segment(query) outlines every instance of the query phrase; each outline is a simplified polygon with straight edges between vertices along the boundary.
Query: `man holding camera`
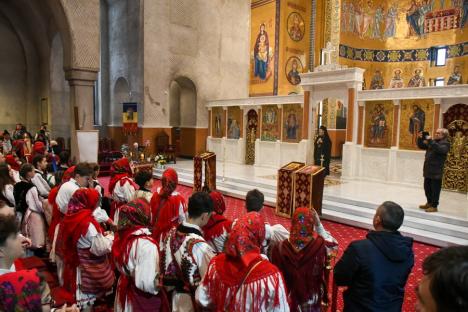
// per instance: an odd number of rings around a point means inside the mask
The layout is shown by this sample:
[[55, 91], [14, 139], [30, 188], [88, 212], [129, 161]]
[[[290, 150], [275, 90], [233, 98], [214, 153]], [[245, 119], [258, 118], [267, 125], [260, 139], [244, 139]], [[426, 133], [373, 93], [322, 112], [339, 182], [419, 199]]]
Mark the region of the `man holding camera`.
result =
[[428, 212], [437, 212], [437, 207], [439, 203], [439, 198], [441, 189], [444, 164], [450, 149], [450, 144], [447, 139], [449, 134], [447, 129], [440, 128], [436, 131], [434, 139], [430, 136], [428, 132], [419, 132], [417, 144], [419, 148], [426, 150], [425, 159], [423, 170], [424, 182], [424, 188], [427, 201], [425, 205], [418, 206]]

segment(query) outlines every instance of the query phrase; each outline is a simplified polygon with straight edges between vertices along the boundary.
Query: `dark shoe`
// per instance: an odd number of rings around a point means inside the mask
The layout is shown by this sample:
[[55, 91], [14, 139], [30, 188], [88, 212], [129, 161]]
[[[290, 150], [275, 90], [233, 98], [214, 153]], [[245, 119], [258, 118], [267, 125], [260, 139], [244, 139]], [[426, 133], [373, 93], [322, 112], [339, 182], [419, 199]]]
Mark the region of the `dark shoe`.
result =
[[419, 208], [421, 209], [426, 209], [430, 207], [431, 206], [427, 203], [423, 205], [420, 205]]
[[433, 212], [438, 212], [438, 209], [434, 207], [430, 207], [425, 210], [425, 211], [430, 213]]

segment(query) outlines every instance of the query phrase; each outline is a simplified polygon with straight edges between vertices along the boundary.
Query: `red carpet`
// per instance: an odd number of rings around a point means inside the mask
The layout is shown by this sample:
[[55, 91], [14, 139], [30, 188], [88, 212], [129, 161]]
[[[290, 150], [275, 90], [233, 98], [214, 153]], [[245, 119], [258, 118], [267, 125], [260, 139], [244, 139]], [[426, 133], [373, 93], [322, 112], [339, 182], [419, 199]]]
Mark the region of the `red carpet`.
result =
[[[415, 288], [422, 277], [422, 268], [421, 270], [422, 261], [429, 255], [440, 248], [420, 243], [414, 243], [415, 265], [409, 277], [406, 287], [405, 300], [404, 299], [403, 311], [414, 311], [416, 300]], [[336, 238], [339, 243], [339, 251], [337, 259], [339, 259], [350, 242], [365, 238], [367, 230], [362, 229], [324, 220], [322, 225]], [[234, 198], [225, 196], [227, 208], [225, 215], [232, 220], [236, 218], [245, 211], [244, 205], [244, 201]], [[265, 207], [261, 213], [270, 224], [281, 224], [289, 229], [290, 225], [290, 220], [283, 217], [276, 216], [272, 207]], [[192, 189], [188, 187], [179, 185], [177, 189], [186, 199], [192, 194]], [[338, 309], [342, 310], [343, 305], [341, 291], [338, 297]], [[104, 177], [99, 179], [107, 191], [107, 186], [109, 178]], [[155, 188], [160, 185], [160, 181], [156, 181]]]

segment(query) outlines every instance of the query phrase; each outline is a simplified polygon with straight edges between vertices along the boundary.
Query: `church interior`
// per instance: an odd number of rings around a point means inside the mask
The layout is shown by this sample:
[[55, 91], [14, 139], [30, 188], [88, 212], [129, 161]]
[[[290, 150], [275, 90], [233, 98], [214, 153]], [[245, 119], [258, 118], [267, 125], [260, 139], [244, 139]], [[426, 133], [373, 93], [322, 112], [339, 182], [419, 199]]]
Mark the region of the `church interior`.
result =
[[[333, 269], [353, 241], [363, 239], [376, 228], [376, 214], [383, 202], [392, 201], [404, 208], [404, 218], [398, 232], [413, 239], [414, 265], [406, 283], [400, 311], [415, 311], [420, 293], [414, 290], [425, 277], [422, 267], [425, 258], [445, 248], [468, 245], [468, 2], [460, 0], [206, 0], [0, 0], [0, 7], [0, 144], [1, 160], [11, 154], [24, 164], [33, 162], [36, 144], [42, 134], [52, 176], [62, 161], [62, 152], [68, 152], [67, 167], [85, 162], [97, 164], [104, 197], [112, 203], [115, 163], [127, 157], [135, 174], [140, 171], [150, 172], [155, 181], [150, 191], [157, 193], [164, 184], [167, 168], [177, 171], [177, 191], [186, 201], [198, 191], [218, 191], [223, 194], [226, 205], [225, 217], [234, 221], [245, 214], [246, 194], [254, 188], [263, 193], [265, 207], [260, 211], [267, 224], [280, 225], [289, 231], [297, 209], [304, 206], [318, 212], [324, 227], [339, 245], [328, 258], [326, 284], [328, 301], [322, 298], [322, 311], [342, 311], [348, 305], [345, 289], [334, 280]], [[77, 304], [82, 311], [89, 311], [71, 294], [64, 295], [53, 261], [35, 254], [28, 260], [15, 262], [17, 270], [37, 268], [47, 274], [53, 299], [62, 304]], [[114, 304], [115, 294], [94, 302], [94, 311], [133, 311]], [[430, 157], [441, 157], [438, 176], [429, 175]], [[447, 143], [446, 154], [433, 156], [434, 147], [442, 141]], [[177, 308], [172, 296], [172, 311], [192, 311]]]

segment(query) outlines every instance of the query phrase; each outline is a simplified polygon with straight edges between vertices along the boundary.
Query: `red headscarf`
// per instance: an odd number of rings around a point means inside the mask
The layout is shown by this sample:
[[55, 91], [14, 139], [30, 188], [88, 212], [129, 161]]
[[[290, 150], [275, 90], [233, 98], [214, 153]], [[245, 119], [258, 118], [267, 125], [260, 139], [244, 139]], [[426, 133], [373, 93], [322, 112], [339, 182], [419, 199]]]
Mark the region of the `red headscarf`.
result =
[[15, 272], [7, 273], [0, 276], [0, 311], [42, 311], [42, 305], [41, 301], [42, 291], [41, 283], [45, 283], [41, 279], [36, 269], [31, 270], [22, 270]]
[[277, 266], [283, 273], [289, 295], [290, 301], [291, 311], [298, 311], [297, 307], [307, 302], [313, 298], [317, 298], [315, 308], [319, 310], [321, 303], [321, 298], [327, 295], [322, 293], [322, 283], [324, 279], [324, 273], [327, 259], [326, 244], [323, 238], [317, 235], [314, 231], [314, 213], [308, 208], [303, 207], [296, 209], [293, 215], [290, 235], [289, 239], [279, 243], [272, 248], [271, 257], [271, 262]]
[[[132, 177], [132, 169], [131, 169], [129, 160], [124, 157], [120, 159], [113, 162], [111, 166], [111, 178], [109, 184], [109, 193], [112, 195], [117, 182], [126, 177]], [[125, 182], [125, 179], [121, 181]]]
[[69, 181], [70, 179], [74, 177], [74, 173], [76, 166], [71, 166], [73, 167], [69, 167], [64, 173], [62, 179], [62, 184]]
[[173, 195], [174, 192], [178, 183], [178, 177], [176, 171], [172, 168], [168, 168], [163, 172], [162, 179], [162, 186], [159, 191], [154, 193], [150, 202], [152, 214], [152, 221], [154, 225], [153, 231], [153, 235], [158, 241], [161, 235], [169, 231], [173, 226], [177, 226], [179, 221], [179, 214], [180, 206], [183, 206], [184, 211], [186, 211], [186, 206], [184, 198], [180, 195]]
[[233, 260], [238, 260], [246, 267], [248, 267], [252, 261], [260, 257], [260, 248], [265, 238], [265, 222], [262, 216], [257, 212], [249, 212], [239, 218], [233, 227], [225, 246], [225, 252], [227, 256], [234, 258]]
[[[255, 312], [261, 311], [264, 307], [266, 299], [271, 297], [271, 292], [274, 292], [274, 299], [273, 306], [279, 306], [279, 288], [281, 277], [279, 270], [269, 262], [263, 259], [260, 253], [260, 247], [265, 237], [265, 223], [263, 217], [257, 212], [249, 212], [239, 218], [233, 227], [225, 246], [225, 252], [214, 257], [211, 261], [206, 274], [202, 283], [206, 287], [214, 306], [217, 306], [216, 311], [243, 311], [248, 303], [251, 310]], [[243, 291], [237, 292], [245, 278]], [[247, 303], [247, 296], [253, 295], [252, 302]], [[239, 297], [235, 296], [239, 293]]]
[[19, 171], [21, 165], [17, 162], [14, 155], [10, 154], [9, 154], [5, 156], [5, 160], [8, 165], [10, 165], [11, 168], [17, 171]]
[[33, 153], [31, 154], [35, 155], [40, 154], [44, 154], [46, 150], [46, 147], [44, 143], [40, 141], [36, 141], [33, 146]]
[[225, 232], [228, 233], [230, 232], [233, 223], [222, 215], [226, 209], [226, 207], [223, 196], [220, 192], [216, 191], [212, 191], [209, 195], [213, 202], [214, 210], [216, 213], [211, 214], [211, 216], [207, 224], [202, 228], [204, 235], [205, 241], [211, 241], [212, 239], [221, 235]]
[[114, 259], [120, 266], [127, 262], [131, 246], [128, 241], [132, 235], [131, 234], [137, 230], [143, 228], [148, 228], [151, 226], [150, 213], [150, 206], [146, 200], [142, 198], [138, 198], [126, 204], [122, 205], [119, 209], [119, 218], [117, 226], [118, 230], [116, 233], [113, 245], [112, 251]]
[[80, 237], [86, 235], [90, 224], [92, 223], [98, 232], [102, 233], [103, 231], [99, 224], [92, 215], [94, 210], [96, 209], [100, 199], [100, 194], [96, 189], [80, 188], [73, 195], [68, 205], [67, 213], [61, 223], [59, 233], [63, 242], [64, 264], [64, 272], [63, 276], [65, 285], [69, 287], [71, 292], [75, 294], [76, 288], [76, 269], [79, 264], [79, 260], [77, 250], [77, 244]]
[[163, 172], [161, 184], [162, 182], [162, 187], [160, 191], [160, 195], [164, 197], [171, 195], [174, 190], [175, 190], [178, 183], [178, 176], [176, 171], [172, 168], [168, 168]]
[[214, 211], [218, 214], [222, 216], [226, 209], [226, 207], [223, 195], [220, 192], [216, 191], [211, 191], [209, 195], [213, 202]]
[[289, 240], [290, 244], [298, 251], [302, 250], [309, 242], [314, 240], [314, 233], [315, 235], [314, 226], [315, 222], [313, 213], [310, 209], [305, 207], [301, 207], [296, 209], [293, 215], [291, 228]]
[[[142, 198], [138, 198], [131, 202], [123, 205], [119, 209], [119, 220], [117, 226], [118, 230], [115, 234], [112, 250], [113, 259], [119, 268], [124, 268], [126, 263], [128, 262], [129, 255], [134, 241], [140, 237], [144, 237], [156, 244], [156, 242], [145, 234], [135, 234], [136, 231], [142, 228], [149, 228], [151, 223], [150, 216], [150, 206], [146, 200]], [[126, 296], [131, 301], [133, 300], [132, 296], [133, 292], [128, 290], [130, 280], [125, 274], [121, 274], [117, 294], [127, 294], [127, 296], [123, 295], [119, 296], [121, 306], [125, 306]]]

